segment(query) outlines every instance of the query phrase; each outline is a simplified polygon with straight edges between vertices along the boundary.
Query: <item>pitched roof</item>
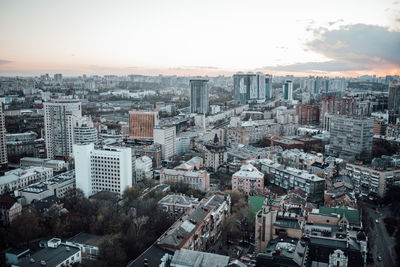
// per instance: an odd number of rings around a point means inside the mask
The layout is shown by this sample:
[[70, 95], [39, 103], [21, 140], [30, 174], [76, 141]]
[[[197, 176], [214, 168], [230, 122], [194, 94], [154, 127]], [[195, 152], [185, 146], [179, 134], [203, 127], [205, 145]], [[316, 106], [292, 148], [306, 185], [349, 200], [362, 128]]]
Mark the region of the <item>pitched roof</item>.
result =
[[0, 197], [0, 208], [10, 209], [17, 201], [17, 199], [16, 198], [11, 196], [7, 194], [6, 194]]
[[360, 224], [360, 213], [359, 211], [354, 209], [350, 209], [347, 207], [340, 208], [336, 208], [321, 206], [319, 209], [319, 213], [329, 215], [335, 214], [339, 214], [342, 217], [344, 217], [348, 220], [350, 224]]

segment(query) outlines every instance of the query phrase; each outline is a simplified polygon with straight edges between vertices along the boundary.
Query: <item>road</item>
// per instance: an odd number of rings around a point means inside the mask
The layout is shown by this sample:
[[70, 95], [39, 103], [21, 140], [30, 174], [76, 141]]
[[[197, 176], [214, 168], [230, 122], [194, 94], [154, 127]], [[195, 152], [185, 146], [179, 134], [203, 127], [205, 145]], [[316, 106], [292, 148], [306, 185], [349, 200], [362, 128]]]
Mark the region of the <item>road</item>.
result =
[[[375, 228], [370, 230], [372, 230], [372, 236], [377, 238], [373, 241], [375, 245], [372, 249], [372, 254], [374, 258], [374, 266], [379, 266], [390, 267], [397, 266], [393, 263], [395, 262], [393, 255], [394, 255], [393, 248], [395, 244], [394, 239], [387, 234], [383, 220], [387, 215], [391, 215], [388, 207], [383, 208], [379, 208], [379, 213], [376, 213], [376, 206], [369, 204], [365, 204], [369, 215], [374, 221], [378, 220], [378, 223], [375, 223]], [[382, 257], [382, 262], [377, 261], [378, 254]], [[382, 213], [382, 216], [379, 215]]]

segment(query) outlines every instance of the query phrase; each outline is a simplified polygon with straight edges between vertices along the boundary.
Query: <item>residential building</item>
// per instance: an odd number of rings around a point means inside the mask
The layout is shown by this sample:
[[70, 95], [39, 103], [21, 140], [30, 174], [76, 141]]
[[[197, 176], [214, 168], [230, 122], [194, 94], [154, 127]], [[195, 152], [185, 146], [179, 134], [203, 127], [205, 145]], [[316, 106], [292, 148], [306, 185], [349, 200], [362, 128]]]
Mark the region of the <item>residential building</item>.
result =
[[205, 162], [204, 166], [211, 169], [215, 172], [217, 172], [219, 167], [220, 166], [227, 162], [228, 157], [226, 148], [224, 145], [220, 144], [217, 134], [216, 133], [213, 142], [209, 142], [205, 144], [206, 149], [205, 154]]
[[188, 249], [198, 251], [205, 251], [211, 248], [219, 238], [222, 232], [222, 225], [225, 219], [230, 213], [230, 198], [229, 194], [221, 193], [217, 193], [206, 196], [195, 209], [191, 209], [186, 213], [177, 221], [160, 237], [158, 239], [155, 244], [160, 247], [173, 252], [180, 249]]
[[191, 80], [190, 81], [190, 112], [193, 113], [208, 114], [209, 112], [209, 99], [208, 80], [200, 79], [193, 79]]
[[319, 123], [319, 116], [320, 118], [319, 111], [319, 106], [315, 105], [301, 104], [296, 106], [296, 111], [298, 118], [298, 123], [302, 125], [310, 125], [310, 124], [314, 125], [318, 125]]
[[165, 160], [170, 160], [175, 154], [176, 156], [176, 128], [175, 126], [171, 126], [169, 127], [155, 128], [154, 131], [154, 143], [160, 144], [161, 145], [162, 153], [162, 159]]
[[209, 190], [210, 184], [210, 178], [209, 174], [206, 170], [192, 171], [187, 171], [174, 169], [170, 169], [162, 168], [160, 174], [160, 183], [163, 184], [169, 182], [181, 182], [189, 185], [190, 188], [199, 190], [205, 192]]
[[342, 115], [335, 115], [330, 120], [330, 137], [329, 154], [338, 157], [349, 160], [355, 159], [365, 161], [371, 160], [373, 132], [373, 126], [374, 120], [369, 118], [344, 116]]
[[[347, 207], [336, 207], [338, 208], [321, 206], [320, 205], [319, 209], [314, 209], [308, 213], [307, 223], [311, 224], [317, 224], [337, 226], [348, 227], [352, 229], [362, 230], [361, 219], [361, 214], [358, 209], [354, 209]], [[313, 227], [312, 226], [306, 226], [305, 233], [307, 233], [307, 229]]]
[[393, 111], [397, 114], [399, 114], [400, 112], [400, 81], [396, 80], [393, 80], [390, 85], [389, 87], [388, 106], [388, 110]]
[[160, 144], [152, 143], [154, 144], [143, 146], [138, 145], [136, 146], [130, 146], [133, 154], [136, 158], [144, 156], [147, 156], [152, 159], [153, 164], [153, 168], [160, 168], [161, 166], [161, 161], [162, 149]]
[[34, 132], [30, 131], [30, 132], [10, 134], [6, 134], [6, 138], [7, 152], [9, 159], [9, 161], [13, 162], [22, 157], [27, 156], [33, 156], [38, 153], [36, 153], [36, 149], [37, 139], [38, 135]]
[[28, 257], [21, 257], [19, 263], [12, 265], [18, 267], [30, 267], [53, 266], [70, 266], [76, 264], [74, 263], [81, 264], [82, 258], [81, 249], [77, 246], [71, 245], [67, 245], [61, 242], [61, 239], [55, 238], [51, 238], [47, 243], [47, 247], [40, 250], [32, 254]]
[[20, 159], [20, 167], [24, 168], [25, 167], [41, 167], [52, 168], [55, 172], [59, 172], [67, 169], [67, 164], [65, 161], [61, 160], [52, 160], [41, 158], [25, 157]]
[[199, 205], [199, 200], [196, 198], [191, 197], [181, 194], [169, 194], [164, 197], [159, 201], [158, 202], [159, 206], [161, 206], [164, 211], [168, 213], [176, 219], [180, 217], [191, 209], [193, 209]]
[[246, 195], [255, 195], [262, 194], [264, 190], [264, 174], [257, 170], [257, 168], [250, 164], [246, 164], [241, 166], [240, 170], [232, 175], [232, 190], [243, 190]]
[[73, 138], [74, 138], [73, 143], [76, 144], [84, 144], [93, 143], [97, 144], [98, 142], [98, 133], [90, 117], [85, 116], [83, 117], [75, 117], [73, 120], [73, 133], [74, 131]]
[[144, 180], [145, 179], [152, 179], [153, 177], [153, 167], [152, 169], [153, 164], [152, 160], [150, 157], [146, 156], [144, 156], [136, 158], [135, 163], [135, 168], [136, 182], [139, 182]]
[[21, 214], [22, 210], [22, 205], [18, 202], [16, 197], [10, 196], [9, 194], [5, 194], [1, 196], [0, 197], [0, 225], [4, 225], [2, 226], [8, 225], [16, 218]]
[[371, 166], [351, 164], [347, 164], [345, 169], [346, 173], [352, 180], [355, 187], [355, 192], [363, 196], [375, 196], [384, 197], [387, 190], [393, 183], [400, 180], [400, 169], [396, 168], [383, 168], [377, 167], [375, 168]]
[[56, 157], [69, 157], [72, 155], [73, 135], [73, 118], [82, 116], [81, 104], [80, 100], [68, 99], [57, 99], [50, 102], [45, 102], [44, 105], [45, 138], [47, 158], [52, 159]]
[[183, 266], [188, 267], [208, 267], [213, 266], [224, 267], [230, 265], [230, 257], [228, 256], [210, 253], [200, 251], [196, 251], [182, 248], [183, 249], [176, 250], [171, 260], [170, 267], [179, 267]]
[[18, 189], [14, 191], [14, 196], [22, 198], [21, 203], [24, 205], [28, 205], [35, 201], [38, 201], [50, 196], [55, 196], [59, 198], [65, 197], [71, 190], [75, 188], [75, 170], [70, 170], [72, 171], [65, 172], [50, 178], [46, 180], [31, 184], [27, 186]]
[[249, 73], [245, 74], [240, 72], [233, 75], [234, 89], [234, 94], [235, 100], [241, 104], [252, 103], [261, 103], [265, 101], [266, 93], [266, 79], [264, 74], [260, 73]]
[[0, 168], [4, 167], [6, 166], [8, 161], [7, 156], [6, 136], [5, 120], [4, 105], [1, 101], [0, 103]]
[[22, 168], [16, 169], [6, 172], [4, 176], [0, 177], [0, 195], [8, 192], [12, 192], [21, 188], [37, 182], [43, 181], [48, 179], [53, 176], [53, 169], [49, 168], [41, 167], [31, 167], [29, 168]]
[[76, 177], [76, 187], [82, 190], [87, 197], [101, 191], [107, 191], [122, 194], [125, 189], [131, 186], [135, 183], [134, 178], [134, 167], [132, 155], [130, 148], [112, 147], [105, 147], [102, 149], [95, 149], [93, 143], [89, 144], [78, 144], [74, 145], [74, 154]]
[[284, 100], [288, 101], [292, 101], [293, 99], [293, 82], [290, 80], [286, 80], [284, 84], [283, 85], [283, 92]]
[[270, 183], [281, 187], [286, 190], [295, 189], [300, 189], [307, 193], [307, 197], [309, 202], [318, 203], [323, 203], [324, 201], [325, 179], [318, 177], [317, 175], [308, 173], [308, 171], [300, 170], [295, 168], [287, 167], [278, 163], [276, 163], [268, 159], [260, 160], [261, 170], [266, 173]]
[[373, 129], [373, 133], [374, 135], [378, 135], [385, 136], [386, 134], [387, 125], [387, 121], [383, 119], [381, 119], [375, 118], [374, 120]]
[[327, 113], [332, 114], [336, 114], [338, 109], [338, 103], [336, 97], [332, 95], [327, 95], [321, 99], [320, 106], [320, 121], [321, 123], [324, 122], [325, 118], [325, 116]]
[[129, 115], [130, 139], [153, 139], [154, 135], [154, 128], [159, 125], [159, 116], [158, 112], [148, 111], [129, 111]]

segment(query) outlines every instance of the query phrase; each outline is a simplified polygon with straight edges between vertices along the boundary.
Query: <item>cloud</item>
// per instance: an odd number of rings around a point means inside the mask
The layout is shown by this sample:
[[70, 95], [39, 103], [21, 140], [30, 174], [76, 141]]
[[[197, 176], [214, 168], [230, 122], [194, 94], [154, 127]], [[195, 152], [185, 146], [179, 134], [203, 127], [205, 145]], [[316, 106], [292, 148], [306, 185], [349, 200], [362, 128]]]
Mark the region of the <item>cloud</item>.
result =
[[13, 63], [13, 61], [5, 60], [0, 59], [0, 65]]
[[400, 31], [392, 31], [385, 27], [373, 25], [359, 24], [354, 25], [346, 25], [332, 30], [322, 27], [312, 29], [314, 35], [314, 39], [306, 43], [306, 49], [323, 55], [331, 60], [324, 62], [314, 62], [298, 63], [287, 65], [283, 65], [272, 67], [265, 67], [266, 69], [288, 71], [339, 71], [362, 70], [367, 70], [391, 68], [400, 68]]

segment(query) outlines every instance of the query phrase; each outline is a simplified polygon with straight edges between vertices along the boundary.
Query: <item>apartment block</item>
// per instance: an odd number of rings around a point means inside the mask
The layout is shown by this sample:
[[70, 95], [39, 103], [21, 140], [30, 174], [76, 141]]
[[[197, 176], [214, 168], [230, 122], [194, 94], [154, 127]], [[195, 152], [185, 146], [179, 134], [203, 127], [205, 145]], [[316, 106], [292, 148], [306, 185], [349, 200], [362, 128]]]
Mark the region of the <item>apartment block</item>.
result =
[[154, 143], [160, 144], [162, 149], [162, 159], [165, 160], [170, 160], [176, 153], [176, 128], [175, 126], [171, 126], [169, 127], [155, 128], [154, 131]]
[[257, 168], [250, 164], [246, 164], [241, 166], [240, 170], [232, 175], [232, 190], [243, 190], [246, 195], [255, 195], [262, 194], [264, 190], [264, 174], [256, 169]]

